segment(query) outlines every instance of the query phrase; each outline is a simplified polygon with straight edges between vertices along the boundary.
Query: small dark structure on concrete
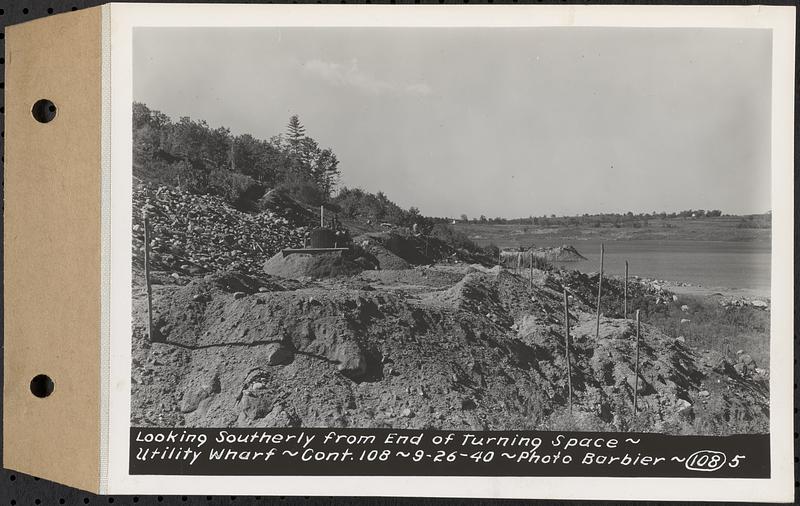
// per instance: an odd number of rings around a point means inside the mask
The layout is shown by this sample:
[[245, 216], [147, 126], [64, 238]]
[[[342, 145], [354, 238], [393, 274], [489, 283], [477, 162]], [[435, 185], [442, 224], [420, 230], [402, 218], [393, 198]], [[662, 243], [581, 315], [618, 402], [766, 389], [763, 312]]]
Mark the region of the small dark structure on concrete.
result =
[[331, 248], [335, 247], [336, 234], [335, 231], [329, 228], [316, 228], [310, 232], [310, 247], [314, 249]]

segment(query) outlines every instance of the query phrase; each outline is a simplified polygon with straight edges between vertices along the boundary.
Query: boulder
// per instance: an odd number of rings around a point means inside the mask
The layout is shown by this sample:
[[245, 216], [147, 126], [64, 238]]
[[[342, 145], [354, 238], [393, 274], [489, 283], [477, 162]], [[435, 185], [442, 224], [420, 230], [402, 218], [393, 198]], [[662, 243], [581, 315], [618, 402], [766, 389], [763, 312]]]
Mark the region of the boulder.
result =
[[755, 361], [752, 357], [752, 356], [746, 353], [743, 353], [738, 356], [738, 362], [742, 363], [749, 367], [753, 367], [754, 368], [756, 364]]
[[219, 378], [216, 374], [206, 381], [202, 381], [192, 386], [185, 392], [179, 408], [182, 413], [189, 413], [197, 410], [201, 403], [213, 395], [219, 393], [221, 389]]
[[679, 399], [676, 403], [676, 408], [677, 416], [681, 419], [691, 422], [694, 420], [695, 416], [693, 405], [689, 402], [683, 399]]
[[272, 366], [279, 365], [286, 365], [290, 363], [294, 360], [294, 352], [291, 347], [282, 343], [274, 343], [268, 345], [266, 351], [267, 363]]
[[367, 362], [363, 354], [357, 344], [351, 341], [347, 341], [338, 345], [334, 355], [337, 362], [337, 369], [344, 375], [352, 379], [359, 379], [366, 373], [367, 367]]
[[267, 391], [262, 390], [249, 389], [243, 392], [240, 402], [240, 421], [253, 420], [265, 417], [272, 409], [272, 397]]

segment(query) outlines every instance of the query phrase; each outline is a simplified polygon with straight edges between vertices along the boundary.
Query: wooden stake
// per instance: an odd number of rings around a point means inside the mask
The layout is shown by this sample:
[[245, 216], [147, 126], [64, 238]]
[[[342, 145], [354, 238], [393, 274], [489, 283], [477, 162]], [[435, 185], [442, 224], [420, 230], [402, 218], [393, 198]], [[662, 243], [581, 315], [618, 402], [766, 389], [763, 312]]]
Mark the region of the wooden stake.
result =
[[625, 264], [625, 268], [624, 291], [624, 320], [628, 318], [627, 314], [627, 309], [628, 287], [628, 262], [626, 259]]
[[516, 273], [519, 274], [520, 272], [521, 267], [521, 263], [522, 253], [520, 252], [518, 252], [517, 257], [517, 266]]
[[638, 407], [638, 388], [639, 372], [640, 330], [640, 312], [637, 308], [635, 315], [636, 323], [636, 347], [635, 368], [635, 372], [634, 399], [633, 408], [634, 420], [637, 415]]
[[567, 371], [568, 399], [569, 413], [572, 414], [572, 394], [571, 371], [570, 344], [569, 323], [569, 313], [568, 296], [566, 287], [563, 287], [564, 318], [565, 332], [565, 355]]
[[600, 313], [600, 307], [602, 290], [602, 286], [604, 263], [604, 243], [601, 243], [601, 263], [598, 284], [597, 304], [596, 313], [596, 339], [599, 339]]
[[152, 290], [151, 292], [150, 271], [150, 223], [145, 211], [143, 211], [144, 231], [144, 273], [146, 286], [147, 306], [147, 315], [148, 319], [147, 326], [147, 335], [148, 341], [153, 342], [156, 340], [153, 331]]
[[324, 228], [324, 206], [322, 205], [320, 205], [320, 228]]
[[533, 280], [533, 253], [531, 250], [529, 253], [529, 257], [530, 262], [529, 265], [529, 290], [532, 290]]

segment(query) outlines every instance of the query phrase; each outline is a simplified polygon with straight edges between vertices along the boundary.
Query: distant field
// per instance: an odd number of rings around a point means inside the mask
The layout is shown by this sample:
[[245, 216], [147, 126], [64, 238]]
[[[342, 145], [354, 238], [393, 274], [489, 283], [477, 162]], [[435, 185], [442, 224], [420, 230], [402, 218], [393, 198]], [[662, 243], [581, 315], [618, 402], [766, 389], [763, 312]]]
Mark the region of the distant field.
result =
[[452, 226], [480, 245], [494, 244], [500, 247], [527, 246], [544, 242], [550, 243], [559, 240], [568, 243], [572, 241], [591, 240], [691, 240], [714, 241], [750, 241], [769, 244], [771, 231], [769, 228], [749, 228], [752, 224], [745, 218], [738, 216], [724, 216], [713, 218], [650, 218], [646, 224], [621, 224], [617, 227], [610, 223], [603, 223], [600, 227], [579, 225], [573, 226], [547, 226], [515, 224], [468, 223], [457, 223]]

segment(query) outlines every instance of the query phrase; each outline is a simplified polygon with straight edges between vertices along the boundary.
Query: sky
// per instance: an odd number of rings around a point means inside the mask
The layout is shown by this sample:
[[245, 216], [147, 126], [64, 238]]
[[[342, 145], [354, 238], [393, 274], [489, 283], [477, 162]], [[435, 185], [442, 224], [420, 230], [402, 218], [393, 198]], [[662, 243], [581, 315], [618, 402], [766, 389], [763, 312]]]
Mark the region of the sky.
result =
[[770, 209], [771, 31], [750, 29], [520, 28], [137, 28], [134, 32], [133, 99], [176, 119], [185, 116], [265, 139], [285, 131], [289, 116], [297, 114], [311, 137], [338, 154], [343, 186], [382, 192], [403, 207], [415, 206], [429, 216], [514, 217], [612, 212], [668, 212], [686, 209], [718, 209], [730, 214], [761, 213]]

